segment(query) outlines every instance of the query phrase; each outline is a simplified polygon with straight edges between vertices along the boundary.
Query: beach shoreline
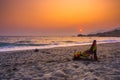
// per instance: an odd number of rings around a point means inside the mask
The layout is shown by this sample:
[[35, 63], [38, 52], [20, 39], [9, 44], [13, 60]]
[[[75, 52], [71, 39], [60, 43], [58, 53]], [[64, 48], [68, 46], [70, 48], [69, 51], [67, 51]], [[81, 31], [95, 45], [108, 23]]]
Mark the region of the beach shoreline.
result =
[[97, 50], [99, 62], [85, 61], [74, 61], [72, 60], [73, 54], [74, 53], [78, 51], [84, 51], [89, 48], [90, 48], [90, 45], [71, 46], [63, 47], [58, 47], [46, 49], [40, 49], [36, 52], [35, 53], [35, 49], [28, 50], [16, 51], [0, 52], [0, 79], [4, 79], [8, 80], [9, 79], [13, 80], [17, 79], [28, 80], [108, 80], [119, 80], [120, 78], [120, 47], [119, 49], [120, 44], [119, 42], [117, 43], [110, 43], [98, 44], [97, 46]]
[[[24, 46], [21, 48], [14, 49], [16, 48], [8, 49], [10, 48], [6, 49], [8, 48], [0, 49], [0, 53], [5, 52], [11, 52], [22, 51], [29, 50], [40, 49], [38, 50], [46, 49], [59, 48], [69, 47], [80, 46], [87, 46], [93, 44], [91, 43], [86, 43], [82, 44], [72, 44], [62, 45], [58, 45], [44, 46], [39, 46], [25, 47]], [[120, 42], [101, 42], [97, 43], [98, 45], [101, 44], [107, 44], [116, 43], [120, 43]]]

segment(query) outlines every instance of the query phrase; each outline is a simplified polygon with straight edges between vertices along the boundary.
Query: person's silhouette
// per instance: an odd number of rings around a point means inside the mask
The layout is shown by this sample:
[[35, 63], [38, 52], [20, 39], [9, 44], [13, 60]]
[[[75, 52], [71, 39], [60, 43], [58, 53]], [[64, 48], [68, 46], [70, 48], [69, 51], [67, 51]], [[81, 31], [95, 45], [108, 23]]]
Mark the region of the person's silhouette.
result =
[[96, 40], [94, 40], [92, 45], [90, 49], [90, 54], [94, 54], [94, 60], [98, 60], [97, 55], [97, 49]]
[[81, 58], [85, 59], [89, 58], [91, 55], [93, 59], [94, 57], [94, 60], [98, 61], [96, 60], [98, 60], [97, 55], [97, 49], [96, 40], [94, 40], [90, 48], [90, 49], [87, 50], [83, 52], [76, 52], [74, 55], [73, 59], [76, 60], [83, 59]]

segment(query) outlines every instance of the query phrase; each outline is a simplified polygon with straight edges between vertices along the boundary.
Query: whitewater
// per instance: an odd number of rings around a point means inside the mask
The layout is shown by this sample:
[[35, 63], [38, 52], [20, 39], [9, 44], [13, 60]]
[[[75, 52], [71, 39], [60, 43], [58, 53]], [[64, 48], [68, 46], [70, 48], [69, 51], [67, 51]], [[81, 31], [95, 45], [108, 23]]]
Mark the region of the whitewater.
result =
[[24, 37], [20, 36], [22, 37], [17, 36], [13, 37], [11, 35], [11, 37], [9, 36], [5, 37], [7, 36], [3, 36], [1, 37], [0, 38], [0, 52], [11, 51], [24, 50], [39, 49], [45, 49], [57, 47], [63, 47], [72, 46], [83, 45], [87, 45], [91, 44], [93, 40], [97, 40], [97, 44], [109, 43], [113, 43], [120, 42], [120, 37], [48, 37], [50, 36], [46, 37], [48, 36], [42, 37], [32, 37], [28, 36], [30, 37], [24, 36], [26, 37], [22, 36]]

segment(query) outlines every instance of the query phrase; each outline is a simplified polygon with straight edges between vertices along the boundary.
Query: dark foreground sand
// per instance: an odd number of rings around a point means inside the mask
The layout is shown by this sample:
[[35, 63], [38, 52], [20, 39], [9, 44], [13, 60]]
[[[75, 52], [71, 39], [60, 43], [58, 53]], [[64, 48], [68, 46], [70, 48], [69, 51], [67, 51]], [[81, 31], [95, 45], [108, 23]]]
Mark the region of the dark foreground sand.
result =
[[34, 52], [34, 50], [20, 51], [8, 52], [4, 52], [0, 53], [0, 80], [120, 80], [120, 43], [110, 43], [108, 44], [101, 44], [97, 46], [98, 50], [97, 53], [98, 51], [99, 62], [93, 61], [95, 62], [89, 61], [73, 61], [72, 58], [74, 52], [81, 50], [83, 51], [90, 47], [91, 46], [78, 46], [72, 47], [56, 48], [39, 50], [39, 52]]

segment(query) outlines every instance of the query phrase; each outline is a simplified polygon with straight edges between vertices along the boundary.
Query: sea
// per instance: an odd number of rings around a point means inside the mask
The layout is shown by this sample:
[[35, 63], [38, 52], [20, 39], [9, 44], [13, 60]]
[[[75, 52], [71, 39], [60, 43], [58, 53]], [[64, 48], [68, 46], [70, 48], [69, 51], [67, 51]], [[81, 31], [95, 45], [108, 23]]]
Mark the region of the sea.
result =
[[36, 36], [1, 36], [0, 39], [0, 52], [11, 51], [23, 50], [38, 49], [45, 49], [59, 47], [75, 46], [80, 45], [88, 45], [92, 44], [93, 40], [97, 40], [97, 44], [109, 43], [113, 43], [120, 42], [120, 37], [73, 37], [75, 36], [71, 37], [72, 36], [65, 37], [67, 36], [63, 37], [63, 36], [58, 37], [42, 36], [43, 37], [38, 36], [34, 37]]

